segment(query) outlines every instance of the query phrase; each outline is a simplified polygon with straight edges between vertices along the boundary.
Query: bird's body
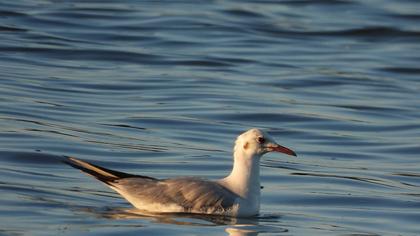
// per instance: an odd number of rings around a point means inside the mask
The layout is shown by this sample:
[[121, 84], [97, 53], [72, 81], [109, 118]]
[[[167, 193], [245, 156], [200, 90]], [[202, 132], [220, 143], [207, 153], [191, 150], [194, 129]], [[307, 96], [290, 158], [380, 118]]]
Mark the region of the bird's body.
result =
[[207, 180], [194, 177], [186, 177], [167, 179], [156, 179], [151, 177], [138, 175], [133, 175], [104, 168], [89, 163], [72, 157], [67, 158], [66, 162], [72, 166], [79, 169], [103, 182], [120, 194], [128, 201], [138, 209], [151, 212], [166, 213], [191, 213], [224, 215], [242, 217], [258, 215], [260, 206], [260, 182], [259, 165], [260, 157], [264, 154], [271, 151], [282, 152], [291, 155], [296, 155], [294, 152], [275, 143], [273, 139], [266, 133], [257, 129], [251, 129], [238, 137], [234, 150], [234, 163], [232, 171], [227, 177], [216, 181]]

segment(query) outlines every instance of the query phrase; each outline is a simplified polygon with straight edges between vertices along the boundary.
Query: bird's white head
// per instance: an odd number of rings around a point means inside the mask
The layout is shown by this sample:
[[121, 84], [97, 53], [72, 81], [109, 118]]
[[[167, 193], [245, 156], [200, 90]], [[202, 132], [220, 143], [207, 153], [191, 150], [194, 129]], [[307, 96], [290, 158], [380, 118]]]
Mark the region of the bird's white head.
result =
[[249, 212], [243, 214], [255, 214], [259, 212], [260, 192], [260, 182], [259, 165], [261, 156], [269, 152], [279, 152], [294, 156], [296, 156], [295, 152], [276, 143], [276, 141], [267, 133], [261, 130], [253, 128], [238, 136], [235, 144], [234, 153], [234, 163], [232, 171], [230, 175], [220, 181], [221, 184], [225, 186], [230, 190], [244, 198], [248, 202], [239, 211]]
[[280, 145], [276, 143], [276, 141], [267, 133], [259, 129], [253, 128], [239, 135], [235, 143], [234, 153], [239, 152], [245, 154], [245, 156], [254, 157], [260, 157], [265, 154], [269, 152], [279, 152], [294, 156], [297, 156], [295, 152], [290, 149]]

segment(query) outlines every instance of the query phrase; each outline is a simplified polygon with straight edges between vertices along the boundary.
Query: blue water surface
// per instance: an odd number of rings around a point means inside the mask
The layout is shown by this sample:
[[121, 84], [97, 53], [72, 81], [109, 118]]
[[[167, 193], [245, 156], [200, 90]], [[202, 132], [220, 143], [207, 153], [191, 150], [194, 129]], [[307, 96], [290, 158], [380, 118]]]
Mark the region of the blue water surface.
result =
[[[66, 1], [44, 0], [4, 1], [0, 2], [0, 234], [9, 235], [256, 235], [420, 235], [420, 2], [412, 0], [381, 0], [213, 1]], [[260, 217], [245, 219], [184, 215], [144, 216], [136, 213], [129, 204], [110, 189], [61, 162], [62, 155], [78, 157], [112, 169], [162, 178], [192, 175], [215, 179], [227, 175], [232, 165], [231, 153], [235, 136], [252, 127], [266, 128], [281, 144], [296, 150], [298, 158], [272, 154], [266, 155], [261, 164], [263, 188]]]

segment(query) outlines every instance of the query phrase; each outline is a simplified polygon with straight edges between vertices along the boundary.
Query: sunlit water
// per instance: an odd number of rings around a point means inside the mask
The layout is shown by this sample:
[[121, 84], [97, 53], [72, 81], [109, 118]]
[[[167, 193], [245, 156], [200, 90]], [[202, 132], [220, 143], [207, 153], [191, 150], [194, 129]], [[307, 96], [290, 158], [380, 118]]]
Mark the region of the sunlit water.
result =
[[[0, 1], [0, 234], [11, 235], [113, 235], [128, 235], [420, 235], [420, 5], [419, 1], [352, 1], [224, 1], [141, 3], [134, 1], [46, 1]], [[114, 169], [162, 178], [191, 175], [213, 178], [223, 177], [231, 169], [231, 151], [235, 137], [252, 126], [266, 129], [282, 144], [296, 150], [298, 158], [272, 154], [265, 156], [262, 163], [262, 193], [261, 216], [245, 219], [182, 215], [141, 215], [116, 194], [95, 180], [60, 162], [62, 155], [74, 156]]]

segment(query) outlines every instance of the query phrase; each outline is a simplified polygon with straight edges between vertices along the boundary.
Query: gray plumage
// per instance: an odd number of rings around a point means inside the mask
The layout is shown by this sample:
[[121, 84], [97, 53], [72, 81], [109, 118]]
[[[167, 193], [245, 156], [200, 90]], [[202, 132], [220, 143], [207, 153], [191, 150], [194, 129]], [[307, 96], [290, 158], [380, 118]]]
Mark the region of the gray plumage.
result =
[[[133, 177], [131, 178], [125, 178], [114, 181], [115, 182], [111, 185], [116, 188], [118, 192], [127, 193], [139, 200], [144, 204], [162, 204], [169, 205], [173, 204], [182, 208], [182, 212], [207, 213], [207, 214], [222, 213], [229, 210], [233, 207], [235, 200], [238, 196], [217, 183], [197, 178], [188, 177], [171, 179], [157, 180]], [[135, 204], [136, 208], [139, 204]]]
[[[132, 204], [137, 208], [152, 211], [149, 206], [160, 208], [169, 207], [169, 212], [184, 212], [214, 214], [225, 214], [232, 210], [235, 204], [235, 200], [238, 196], [218, 183], [198, 178], [188, 177], [169, 179], [157, 179], [146, 176], [134, 175], [108, 169], [74, 158], [70, 157], [64, 162], [90, 175], [103, 182], [119, 193]], [[155, 211], [163, 211], [157, 209]]]

